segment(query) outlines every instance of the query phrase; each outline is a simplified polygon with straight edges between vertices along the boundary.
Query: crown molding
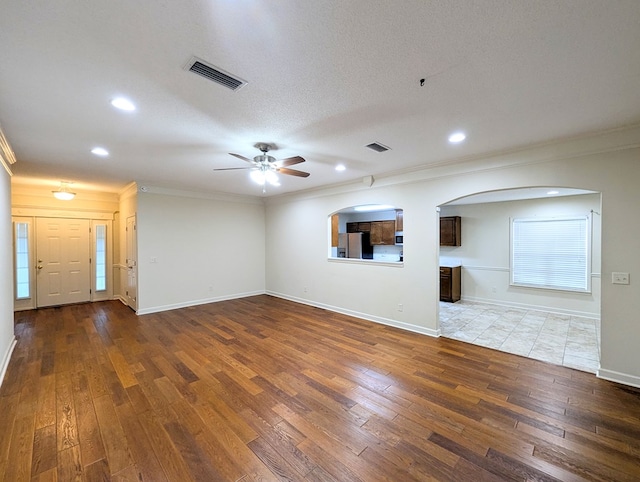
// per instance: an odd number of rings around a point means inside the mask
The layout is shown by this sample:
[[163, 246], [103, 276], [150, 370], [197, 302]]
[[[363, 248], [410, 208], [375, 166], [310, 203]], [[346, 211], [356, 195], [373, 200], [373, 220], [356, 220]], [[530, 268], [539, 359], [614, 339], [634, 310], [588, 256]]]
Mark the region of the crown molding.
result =
[[155, 194], [180, 197], [228, 202], [249, 204], [260, 205], [264, 205], [264, 199], [260, 197], [221, 192], [206, 192], [185, 190], [168, 188], [150, 185], [139, 181], [136, 185], [138, 195]]
[[0, 162], [11, 177], [13, 174], [10, 166], [16, 162], [16, 157], [7, 140], [1, 127], [0, 128]]
[[367, 190], [374, 190], [391, 186], [440, 179], [469, 174], [506, 169], [522, 166], [552, 162], [640, 148], [640, 123], [606, 130], [519, 148], [457, 159], [374, 175], [375, 181], [372, 186], [364, 185], [360, 178], [342, 183], [283, 194], [266, 198], [266, 206], [272, 205]]

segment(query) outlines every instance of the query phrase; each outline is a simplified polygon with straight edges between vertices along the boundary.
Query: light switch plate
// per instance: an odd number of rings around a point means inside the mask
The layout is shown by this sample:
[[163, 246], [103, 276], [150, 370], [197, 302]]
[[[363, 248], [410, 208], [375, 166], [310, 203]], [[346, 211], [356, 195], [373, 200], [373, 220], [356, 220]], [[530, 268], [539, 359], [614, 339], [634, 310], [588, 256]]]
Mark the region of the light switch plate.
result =
[[630, 283], [629, 280], [629, 273], [619, 272], [612, 272], [612, 284], [622, 284], [627, 285]]

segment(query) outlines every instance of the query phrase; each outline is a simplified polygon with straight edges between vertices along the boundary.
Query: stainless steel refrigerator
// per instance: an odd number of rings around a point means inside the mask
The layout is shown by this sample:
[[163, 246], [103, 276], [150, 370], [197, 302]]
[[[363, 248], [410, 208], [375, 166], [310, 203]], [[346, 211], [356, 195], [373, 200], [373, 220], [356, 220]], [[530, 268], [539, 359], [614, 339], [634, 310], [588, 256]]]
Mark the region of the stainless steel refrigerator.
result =
[[338, 241], [338, 257], [364, 259], [373, 259], [373, 248], [370, 243], [369, 233], [340, 233]]

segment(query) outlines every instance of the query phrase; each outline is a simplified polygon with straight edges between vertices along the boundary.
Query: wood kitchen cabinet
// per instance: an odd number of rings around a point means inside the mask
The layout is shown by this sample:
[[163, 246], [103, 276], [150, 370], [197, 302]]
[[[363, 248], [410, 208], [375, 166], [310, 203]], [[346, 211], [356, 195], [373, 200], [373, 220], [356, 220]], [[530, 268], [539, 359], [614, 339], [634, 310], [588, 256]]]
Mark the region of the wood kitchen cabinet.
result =
[[396, 224], [394, 220], [388, 221], [374, 221], [370, 223], [371, 227], [370, 238], [371, 245], [395, 245], [395, 234]]
[[366, 232], [368, 232], [367, 233], [371, 231], [371, 222], [347, 222], [346, 227], [347, 233]]
[[338, 247], [339, 241], [339, 214], [335, 214], [331, 216], [331, 246], [334, 247]]
[[403, 231], [403, 210], [396, 210], [396, 219], [395, 223], [396, 225], [395, 230], [398, 231]]
[[440, 301], [451, 302], [459, 301], [461, 297], [461, 266], [455, 267], [440, 267]]
[[440, 246], [461, 246], [461, 218], [458, 216], [451, 216], [447, 217], [440, 217]]

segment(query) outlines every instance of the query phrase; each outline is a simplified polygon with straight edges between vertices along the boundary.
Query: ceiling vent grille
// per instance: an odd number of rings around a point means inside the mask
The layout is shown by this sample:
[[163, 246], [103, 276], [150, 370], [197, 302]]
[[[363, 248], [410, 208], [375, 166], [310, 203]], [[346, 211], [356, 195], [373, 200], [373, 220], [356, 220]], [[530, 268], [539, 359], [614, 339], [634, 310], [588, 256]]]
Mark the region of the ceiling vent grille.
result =
[[247, 82], [232, 75], [212, 65], [208, 64], [202, 60], [195, 57], [193, 57], [185, 67], [185, 69], [199, 75], [234, 91], [238, 90], [245, 85]]
[[386, 152], [384, 151], [390, 150], [390, 148], [381, 144], [377, 142], [373, 142], [375, 143], [368, 144], [366, 147], [371, 149], [377, 152]]

